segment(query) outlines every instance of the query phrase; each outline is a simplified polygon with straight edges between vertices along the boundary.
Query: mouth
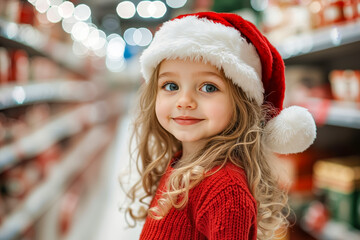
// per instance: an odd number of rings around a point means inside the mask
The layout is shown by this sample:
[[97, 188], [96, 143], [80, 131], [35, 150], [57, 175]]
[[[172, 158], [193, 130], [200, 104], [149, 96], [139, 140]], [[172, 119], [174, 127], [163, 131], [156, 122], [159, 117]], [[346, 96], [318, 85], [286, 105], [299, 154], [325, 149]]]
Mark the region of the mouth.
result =
[[204, 119], [193, 118], [195, 117], [184, 116], [180, 116], [178, 117], [172, 118], [174, 121], [180, 125], [191, 125], [196, 124], [202, 121]]

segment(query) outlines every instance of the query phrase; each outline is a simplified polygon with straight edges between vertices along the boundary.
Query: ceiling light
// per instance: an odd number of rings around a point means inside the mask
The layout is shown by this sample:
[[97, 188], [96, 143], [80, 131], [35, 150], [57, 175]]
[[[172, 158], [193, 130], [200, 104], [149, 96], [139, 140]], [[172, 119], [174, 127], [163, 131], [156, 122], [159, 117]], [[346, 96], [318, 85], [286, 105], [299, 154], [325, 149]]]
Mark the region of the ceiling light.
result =
[[143, 18], [150, 18], [151, 16], [151, 14], [149, 12], [149, 7], [151, 11], [151, 2], [149, 1], [141, 1], [137, 6], [137, 11], [139, 15]]
[[74, 13], [74, 4], [72, 2], [66, 1], [64, 2], [60, 5], [58, 10], [61, 17], [66, 18], [67, 18], [71, 17]]
[[47, 18], [50, 22], [55, 23], [59, 22], [60, 20], [61, 22], [62, 17], [60, 15], [58, 10], [58, 6], [51, 6], [53, 7], [49, 8], [47, 12], [46, 11]]
[[73, 15], [72, 17], [66, 18], [62, 20], [62, 27], [65, 32], [70, 33], [71, 33], [73, 27], [77, 21]]
[[153, 12], [152, 10], [151, 16], [154, 18], [160, 18], [164, 16], [167, 10], [166, 6], [163, 2], [159, 1], [155, 1], [151, 3], [150, 8], [153, 8], [154, 10]]
[[140, 46], [145, 46], [149, 45], [151, 41], [153, 36], [152, 35], [151, 31], [146, 28], [140, 28], [135, 30], [133, 37], [135, 43]]
[[180, 8], [184, 6], [186, 4], [187, 0], [166, 0], [167, 5], [172, 8]]
[[116, 11], [119, 16], [124, 19], [128, 19], [133, 17], [135, 15], [136, 11], [135, 5], [132, 2], [128, 1], [122, 1], [124, 2], [120, 2], [117, 6]]
[[89, 33], [89, 27], [86, 23], [82, 22], [77, 22], [73, 27], [71, 33], [72, 37], [77, 41], [82, 41], [86, 39]]
[[108, 36], [107, 55], [108, 58], [115, 59], [119, 59], [123, 58], [124, 53], [125, 49], [125, 41], [117, 34], [112, 34]]
[[89, 51], [87, 47], [84, 46], [81, 42], [75, 41], [73, 43], [72, 49], [75, 55], [80, 56], [85, 56], [88, 52]]
[[91, 15], [91, 10], [88, 5], [83, 4], [79, 4], [79, 5], [75, 7], [74, 12], [74, 14], [75, 18], [81, 21], [85, 21], [89, 19]]
[[106, 66], [109, 71], [114, 72], [120, 72], [124, 70], [126, 66], [126, 62], [124, 58], [118, 59], [115, 60], [110, 58], [106, 58]]
[[49, 8], [50, 7], [50, 3], [49, 0], [37, 0], [35, 4], [35, 7], [37, 11], [41, 13], [45, 13]]
[[130, 28], [126, 30], [125, 29], [124, 36], [124, 40], [125, 40], [127, 44], [134, 46], [137, 45], [134, 41], [133, 36], [136, 29], [137, 28]]

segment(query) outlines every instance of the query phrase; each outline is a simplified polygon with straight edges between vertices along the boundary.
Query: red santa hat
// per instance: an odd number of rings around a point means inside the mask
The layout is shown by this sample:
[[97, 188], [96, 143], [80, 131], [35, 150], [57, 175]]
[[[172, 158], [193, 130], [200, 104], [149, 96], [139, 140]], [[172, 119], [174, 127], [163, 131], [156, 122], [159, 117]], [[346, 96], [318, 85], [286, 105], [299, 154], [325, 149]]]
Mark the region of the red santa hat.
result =
[[148, 48], [144, 50], [140, 58], [141, 68], [145, 81], [149, 80], [158, 64], [165, 59], [177, 59], [200, 60], [210, 63], [218, 68], [223, 70], [225, 75], [244, 91], [247, 97], [253, 100], [260, 106], [265, 104], [270, 105], [276, 110], [265, 126], [265, 143], [272, 151], [284, 154], [302, 152], [312, 144], [316, 136], [316, 127], [312, 116], [305, 108], [294, 106], [283, 109], [283, 104], [285, 87], [284, 64], [280, 55], [277, 51], [252, 23], [245, 20], [238, 15], [230, 13], [203, 12], [191, 14], [182, 15], [164, 23], [156, 33], [152, 42]]

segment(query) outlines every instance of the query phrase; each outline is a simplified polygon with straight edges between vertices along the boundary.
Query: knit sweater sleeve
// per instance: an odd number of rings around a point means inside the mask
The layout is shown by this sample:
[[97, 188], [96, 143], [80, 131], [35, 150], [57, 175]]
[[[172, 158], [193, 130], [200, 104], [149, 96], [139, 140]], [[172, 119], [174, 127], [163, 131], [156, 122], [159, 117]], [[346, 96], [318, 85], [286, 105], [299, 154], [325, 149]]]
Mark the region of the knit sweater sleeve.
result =
[[256, 208], [253, 198], [245, 187], [238, 184], [233, 184], [228, 181], [228, 182], [219, 186], [220, 191], [212, 191], [206, 198], [196, 217], [196, 225], [200, 232], [206, 236], [208, 240], [232, 239], [247, 240], [249, 239], [256, 240], [257, 223], [256, 220]]

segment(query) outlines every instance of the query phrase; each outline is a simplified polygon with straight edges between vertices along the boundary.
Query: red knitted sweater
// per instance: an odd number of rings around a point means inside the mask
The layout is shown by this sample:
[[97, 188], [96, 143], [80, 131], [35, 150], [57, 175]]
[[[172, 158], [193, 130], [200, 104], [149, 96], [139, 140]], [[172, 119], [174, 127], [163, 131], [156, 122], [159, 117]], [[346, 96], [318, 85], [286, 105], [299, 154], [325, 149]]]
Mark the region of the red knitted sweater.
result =
[[[148, 216], [146, 220], [139, 239], [147, 240], [158, 239], [175, 239], [187, 240], [210, 239], [223, 239], [256, 240], [257, 232], [257, 212], [256, 203], [248, 188], [245, 173], [242, 169], [229, 162], [220, 170], [214, 174], [203, 179], [197, 186], [190, 190], [188, 203], [183, 209], [178, 210], [173, 207], [163, 219], [159, 220], [155, 220]], [[155, 206], [165, 188], [166, 181], [173, 169], [170, 165], [162, 178], [161, 178], [157, 192], [151, 203], [151, 207]]]

